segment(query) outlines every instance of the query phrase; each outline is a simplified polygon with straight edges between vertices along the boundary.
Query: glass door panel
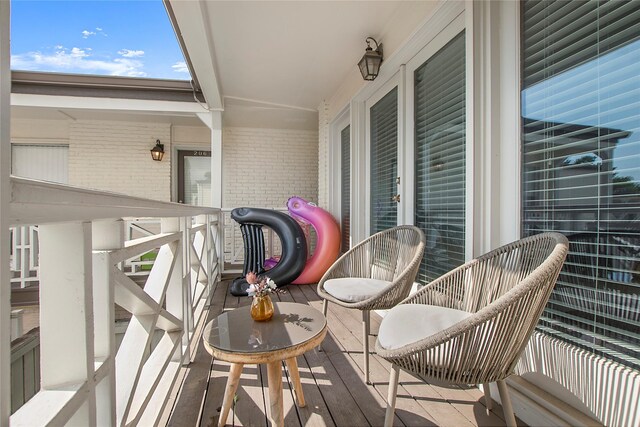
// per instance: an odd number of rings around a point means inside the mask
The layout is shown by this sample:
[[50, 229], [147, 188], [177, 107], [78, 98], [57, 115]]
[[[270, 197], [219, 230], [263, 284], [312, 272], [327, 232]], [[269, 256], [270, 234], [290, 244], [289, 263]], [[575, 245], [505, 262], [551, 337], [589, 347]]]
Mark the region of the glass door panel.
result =
[[178, 150], [178, 202], [192, 205], [203, 206], [211, 206], [211, 152], [198, 150]]
[[370, 108], [369, 116], [370, 154], [370, 234], [397, 226], [398, 206], [399, 199], [398, 192], [398, 88], [394, 87]]

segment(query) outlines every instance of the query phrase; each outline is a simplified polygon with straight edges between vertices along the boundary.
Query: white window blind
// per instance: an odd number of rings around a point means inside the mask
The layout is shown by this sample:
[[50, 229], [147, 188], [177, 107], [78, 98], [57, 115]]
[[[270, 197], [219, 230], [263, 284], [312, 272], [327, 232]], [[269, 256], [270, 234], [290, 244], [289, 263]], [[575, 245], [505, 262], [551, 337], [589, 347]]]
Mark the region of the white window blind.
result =
[[16, 176], [66, 184], [68, 181], [68, 154], [69, 148], [65, 145], [42, 145], [12, 144], [11, 148], [12, 156], [11, 173]]
[[371, 217], [370, 228], [371, 234], [397, 226], [397, 202], [391, 199], [396, 194], [398, 173], [397, 166], [397, 135], [398, 111], [397, 107], [398, 99], [397, 87], [396, 87], [370, 108], [370, 142], [371, 148], [370, 207]]
[[341, 131], [341, 249], [342, 253], [349, 251], [350, 241], [350, 175], [350, 124]]
[[419, 271], [418, 279], [420, 283], [427, 283], [463, 263], [465, 253], [465, 39], [463, 31], [414, 72], [415, 90], [416, 195], [415, 224], [425, 232], [427, 243], [424, 258]]
[[637, 369], [640, 365], [640, 2], [612, 1], [567, 2], [543, 1], [524, 1], [521, 8], [523, 67], [522, 71], [523, 191], [523, 233], [529, 235], [549, 230], [563, 232], [570, 239], [570, 252], [538, 328], [553, 336]]

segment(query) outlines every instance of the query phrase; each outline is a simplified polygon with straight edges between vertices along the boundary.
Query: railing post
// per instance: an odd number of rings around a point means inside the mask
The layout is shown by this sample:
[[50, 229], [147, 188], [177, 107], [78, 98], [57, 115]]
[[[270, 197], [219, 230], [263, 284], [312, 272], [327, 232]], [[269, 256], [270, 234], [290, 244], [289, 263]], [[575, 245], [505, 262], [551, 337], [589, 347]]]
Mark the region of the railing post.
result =
[[40, 311], [41, 351], [41, 386], [43, 390], [54, 390], [73, 384], [86, 384], [88, 391], [87, 399], [69, 421], [73, 424], [95, 425], [95, 404], [93, 322], [92, 281], [91, 223], [74, 222], [44, 225], [40, 226]]
[[[184, 363], [184, 356], [185, 352], [184, 343], [185, 334], [188, 338], [188, 332], [186, 320], [188, 316], [185, 311], [186, 307], [185, 300], [188, 287], [186, 282], [187, 278], [185, 267], [184, 254], [189, 247], [185, 248], [187, 231], [185, 226], [183, 225], [180, 247], [176, 252], [176, 258], [173, 270], [172, 270], [166, 292], [166, 309], [177, 318], [183, 322], [182, 343], [178, 346], [172, 358], [173, 361], [179, 361]], [[161, 223], [161, 232], [166, 233], [181, 232], [181, 218], [162, 218]]]
[[98, 370], [103, 373], [103, 378], [96, 378], [96, 416], [97, 424], [107, 426], [115, 424], [116, 416], [115, 365], [116, 349], [115, 336], [114, 285], [112, 281], [112, 263], [110, 259], [110, 251], [122, 248], [124, 244], [124, 223], [121, 219], [114, 221], [97, 221], [92, 224], [93, 272], [94, 341], [95, 357], [97, 362], [102, 362], [102, 367]]

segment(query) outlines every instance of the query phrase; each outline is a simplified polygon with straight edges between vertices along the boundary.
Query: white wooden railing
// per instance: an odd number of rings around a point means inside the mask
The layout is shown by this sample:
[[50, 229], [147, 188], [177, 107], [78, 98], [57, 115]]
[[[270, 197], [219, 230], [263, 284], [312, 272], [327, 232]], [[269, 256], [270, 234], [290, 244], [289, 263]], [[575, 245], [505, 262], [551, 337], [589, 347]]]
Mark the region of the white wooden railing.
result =
[[[213, 284], [220, 276], [217, 255], [219, 210], [162, 202], [11, 177], [10, 221], [12, 226], [39, 225], [40, 323], [40, 391], [11, 416], [11, 426], [58, 425], [155, 425], [159, 420], [182, 365], [188, 363], [193, 356], [191, 342], [196, 336], [197, 325], [203, 320]], [[123, 273], [119, 264], [152, 250], [157, 250], [158, 254], [144, 287], [139, 286]], [[125, 220], [144, 217], [160, 218], [160, 234], [123, 241]], [[116, 351], [114, 313], [116, 303], [132, 315], [120, 347]], [[162, 335], [158, 343], [152, 346], [152, 339], [159, 329]]]
[[34, 225], [19, 227], [10, 227], [11, 249], [10, 256], [11, 284], [18, 283], [19, 287], [24, 289], [38, 282], [38, 227]]

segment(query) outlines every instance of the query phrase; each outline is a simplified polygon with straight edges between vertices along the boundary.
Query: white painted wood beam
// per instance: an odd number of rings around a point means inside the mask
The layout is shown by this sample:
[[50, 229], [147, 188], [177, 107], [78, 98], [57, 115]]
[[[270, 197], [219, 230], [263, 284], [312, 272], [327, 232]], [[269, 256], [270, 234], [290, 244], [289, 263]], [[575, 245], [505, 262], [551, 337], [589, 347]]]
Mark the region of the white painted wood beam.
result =
[[176, 30], [180, 33], [183, 39], [200, 86], [210, 109], [223, 109], [223, 102], [218, 79], [218, 73], [214, 49], [213, 39], [209, 27], [209, 14], [207, 5], [205, 1], [186, 1], [168, 0], [175, 15], [177, 26]]
[[0, 242], [3, 242], [0, 246], [0, 283], [0, 426], [8, 426], [10, 414], [10, 386], [11, 382], [10, 365], [11, 356], [10, 351], [11, 333], [10, 329], [11, 319], [10, 294], [11, 288], [9, 270], [10, 257], [9, 252], [10, 202], [10, 187], [9, 183], [11, 155], [10, 136], [10, 91], [11, 87], [10, 54], [10, 1], [0, 1]]
[[112, 254], [112, 259], [114, 264], [136, 257], [157, 248], [180, 240], [181, 234], [179, 233], [160, 233], [151, 236], [147, 236], [140, 238], [130, 240], [124, 243], [124, 248]]
[[171, 356], [180, 344], [181, 340], [181, 333], [165, 333], [145, 364], [142, 371], [136, 392], [132, 400], [131, 409], [127, 420], [127, 424], [132, 425], [136, 425], [144, 410], [151, 399], [161, 381], [164, 374], [171, 361]]
[[87, 97], [48, 95], [24, 94], [17, 94], [15, 93], [11, 95], [11, 105], [22, 107], [38, 107], [62, 109], [74, 109], [130, 112], [180, 114], [185, 114], [190, 116], [207, 111], [199, 104], [192, 102], [129, 99], [119, 98]]
[[115, 331], [114, 287], [111, 274], [113, 263], [110, 258], [110, 251], [122, 248], [124, 241], [124, 223], [121, 219], [115, 221], [100, 221], [92, 223], [93, 271], [94, 342], [94, 347], [96, 363], [103, 362], [99, 369], [105, 373], [103, 378], [98, 379], [96, 374], [96, 425], [115, 425], [115, 356], [116, 352]]
[[145, 292], [155, 301], [161, 304], [171, 278], [173, 270], [177, 270], [182, 271], [182, 262], [181, 249], [179, 246], [180, 241], [176, 242], [174, 242], [162, 246], [159, 250], [155, 261], [144, 288]]
[[193, 216], [207, 213], [216, 214], [217, 210], [205, 207], [198, 207], [175, 203], [158, 201], [108, 192], [78, 188], [65, 185], [21, 178], [12, 177], [6, 181], [11, 183], [11, 201], [9, 209], [9, 221], [11, 225], [46, 224], [46, 223], [104, 219], [130, 217], [154, 217]]
[[137, 316], [152, 315], [160, 310], [161, 306], [133, 281], [120, 270], [112, 266], [112, 273], [115, 284], [114, 299], [117, 304], [132, 314]]

